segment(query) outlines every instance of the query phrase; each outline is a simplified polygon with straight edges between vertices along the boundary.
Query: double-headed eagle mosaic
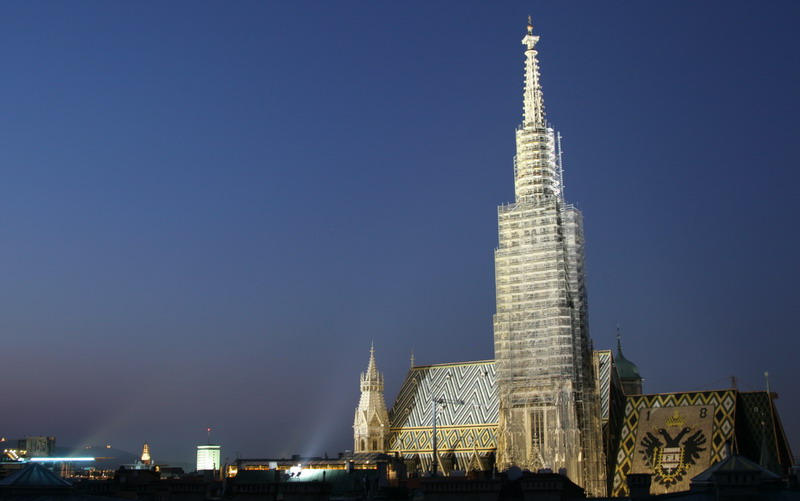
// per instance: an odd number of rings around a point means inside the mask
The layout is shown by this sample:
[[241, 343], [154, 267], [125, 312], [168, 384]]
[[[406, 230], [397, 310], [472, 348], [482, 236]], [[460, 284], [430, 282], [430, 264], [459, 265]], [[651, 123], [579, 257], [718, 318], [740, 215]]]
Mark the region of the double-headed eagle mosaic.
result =
[[[694, 430], [688, 426], [679, 427], [685, 422], [676, 413], [672, 419], [667, 419], [668, 428], [661, 428], [652, 432], [647, 432], [640, 442], [642, 449], [639, 450], [648, 466], [653, 472], [655, 482], [667, 487], [674, 485], [681, 481], [689, 469], [700, 458], [701, 452], [705, 450], [706, 438], [702, 430]], [[670, 430], [677, 427], [678, 431], [673, 435]]]

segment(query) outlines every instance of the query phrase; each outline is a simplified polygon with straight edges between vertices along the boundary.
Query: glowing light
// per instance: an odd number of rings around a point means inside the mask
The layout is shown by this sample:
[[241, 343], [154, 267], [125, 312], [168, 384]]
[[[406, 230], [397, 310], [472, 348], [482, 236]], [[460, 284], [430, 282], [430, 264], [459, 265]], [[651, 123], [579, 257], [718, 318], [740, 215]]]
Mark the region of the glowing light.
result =
[[34, 457], [29, 459], [32, 462], [66, 462], [89, 461], [95, 461], [95, 457]]

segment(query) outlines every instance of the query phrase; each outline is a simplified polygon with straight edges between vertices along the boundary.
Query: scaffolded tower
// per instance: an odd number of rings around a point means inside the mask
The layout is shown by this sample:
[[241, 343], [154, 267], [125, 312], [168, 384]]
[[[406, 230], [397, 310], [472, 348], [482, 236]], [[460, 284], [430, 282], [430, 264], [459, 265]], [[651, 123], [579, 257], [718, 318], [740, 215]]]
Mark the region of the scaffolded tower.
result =
[[500, 408], [498, 438], [497, 465], [500, 469], [516, 466], [533, 470], [549, 468], [555, 471], [566, 469], [567, 475], [593, 495], [605, 495], [604, 463], [601, 445], [599, 408], [595, 387], [590, 340], [588, 336], [584, 274], [582, 217], [580, 211], [564, 201], [560, 148], [553, 129], [546, 124], [536, 47], [538, 40], [529, 21], [527, 34], [522, 41], [526, 48], [524, 107], [523, 123], [516, 132], [515, 183], [515, 202], [498, 208], [499, 246], [495, 253], [497, 313], [494, 318], [495, 351]]

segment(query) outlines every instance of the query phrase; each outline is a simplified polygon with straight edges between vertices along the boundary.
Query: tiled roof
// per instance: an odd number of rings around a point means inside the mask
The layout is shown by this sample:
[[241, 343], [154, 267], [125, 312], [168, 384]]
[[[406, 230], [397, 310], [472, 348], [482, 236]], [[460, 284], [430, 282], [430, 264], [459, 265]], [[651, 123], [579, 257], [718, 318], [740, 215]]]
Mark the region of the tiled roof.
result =
[[703, 472], [692, 478], [692, 483], [710, 482], [715, 472], [759, 472], [761, 480], [780, 480], [781, 476], [774, 473], [754, 462], [742, 456], [733, 454], [715, 464]]
[[[445, 403], [439, 406], [437, 420], [438, 426], [452, 426], [494, 424], [498, 422], [499, 410], [495, 366], [494, 360], [474, 362], [455, 363], [413, 367], [409, 372], [389, 415], [392, 428], [427, 427], [431, 426], [431, 401], [443, 399]], [[463, 402], [463, 404], [451, 404], [447, 402]]]

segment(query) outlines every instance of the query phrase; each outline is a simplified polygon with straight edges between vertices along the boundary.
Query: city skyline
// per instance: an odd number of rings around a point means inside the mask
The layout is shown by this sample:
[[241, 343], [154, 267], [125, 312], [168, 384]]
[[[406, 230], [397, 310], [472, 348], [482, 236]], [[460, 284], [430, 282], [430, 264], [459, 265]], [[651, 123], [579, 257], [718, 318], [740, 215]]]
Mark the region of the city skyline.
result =
[[548, 118], [564, 137], [565, 190], [585, 216], [589, 332], [596, 349], [613, 349], [619, 323], [624, 353], [641, 369], [646, 393], [728, 387], [727, 378], [736, 374], [743, 389], [764, 389], [766, 370], [795, 455], [800, 449], [800, 395], [793, 384], [792, 316], [797, 299], [797, 204], [790, 189], [797, 184], [798, 132], [794, 27], [800, 7], [790, 2], [644, 5], [633, 2], [565, 8], [513, 1], [501, 6], [469, 2], [415, 3], [404, 10], [370, 3], [285, 5], [192, 3], [138, 4], [18, 2], [3, 5], [5, 60], [2, 133], [3, 285], [0, 313], [8, 372], [0, 391], [12, 414], [0, 434], [57, 436], [59, 445], [109, 444], [135, 453], [147, 440], [155, 460], [192, 461], [210, 426], [224, 458], [332, 454], [352, 447], [352, 410], [359, 401], [359, 377], [373, 341], [391, 406], [415, 351], [417, 364], [492, 359], [497, 205], [513, 200], [514, 129], [521, 123], [524, 59], [518, 42], [529, 13], [534, 18]]

